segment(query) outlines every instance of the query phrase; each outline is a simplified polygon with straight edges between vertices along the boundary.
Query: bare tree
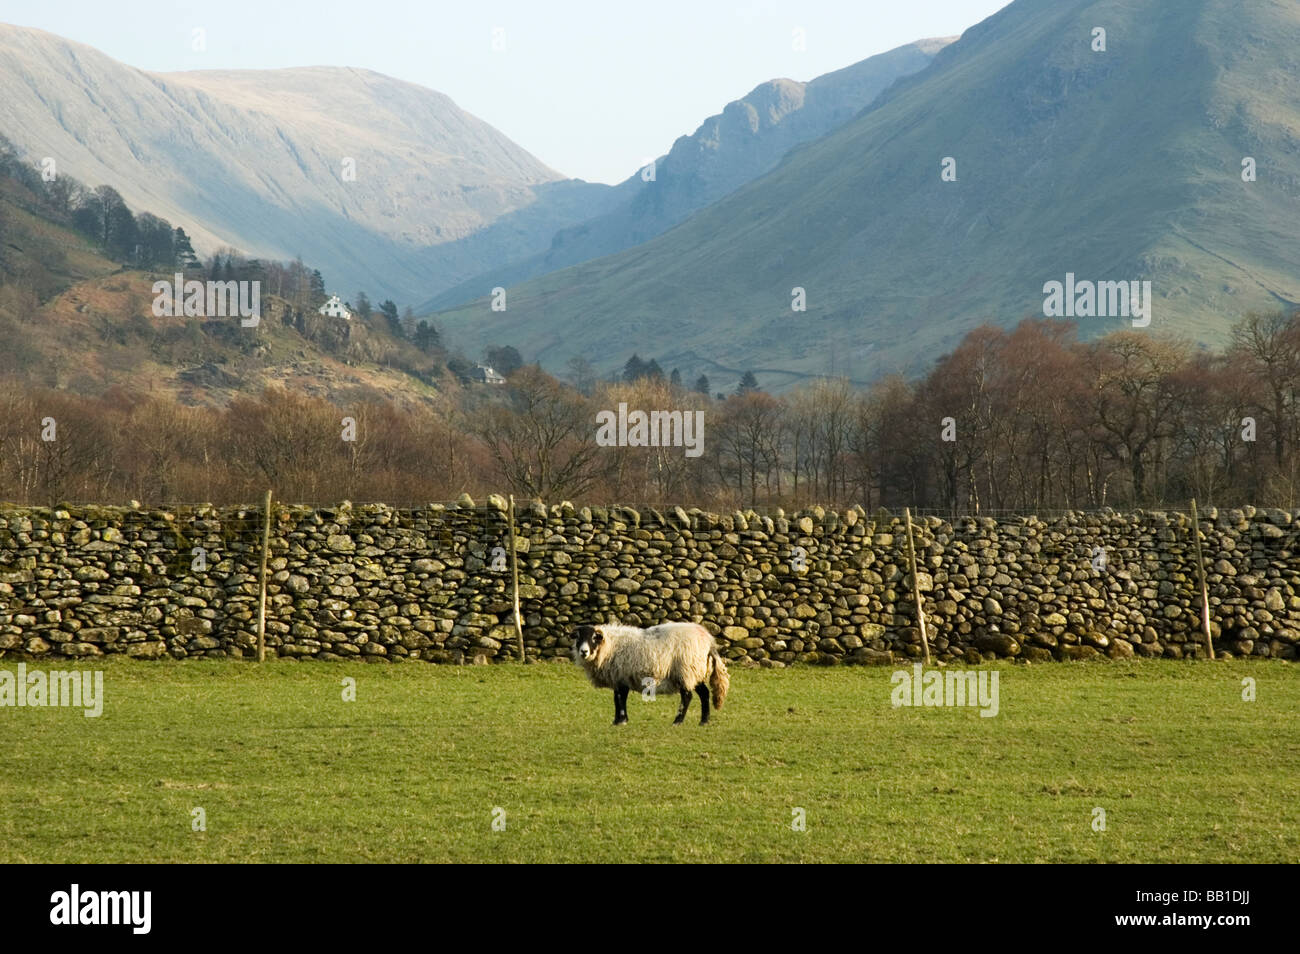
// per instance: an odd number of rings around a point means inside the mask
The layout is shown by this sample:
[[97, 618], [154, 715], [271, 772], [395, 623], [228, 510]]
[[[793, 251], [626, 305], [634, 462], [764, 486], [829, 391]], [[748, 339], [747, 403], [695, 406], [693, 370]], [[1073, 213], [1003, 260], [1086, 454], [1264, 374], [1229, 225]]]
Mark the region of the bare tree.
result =
[[1243, 369], [1262, 385], [1266, 398], [1265, 409], [1271, 433], [1275, 467], [1282, 468], [1288, 441], [1294, 446], [1295, 412], [1297, 405], [1297, 390], [1300, 386], [1300, 311], [1289, 315], [1280, 312], [1265, 315], [1250, 314], [1233, 328], [1230, 356], [1240, 361]]
[[594, 413], [583, 397], [535, 367], [527, 366], [515, 372], [507, 386], [506, 402], [488, 405], [478, 414], [472, 426], [512, 490], [543, 499], [580, 494], [596, 480], [596, 454]]

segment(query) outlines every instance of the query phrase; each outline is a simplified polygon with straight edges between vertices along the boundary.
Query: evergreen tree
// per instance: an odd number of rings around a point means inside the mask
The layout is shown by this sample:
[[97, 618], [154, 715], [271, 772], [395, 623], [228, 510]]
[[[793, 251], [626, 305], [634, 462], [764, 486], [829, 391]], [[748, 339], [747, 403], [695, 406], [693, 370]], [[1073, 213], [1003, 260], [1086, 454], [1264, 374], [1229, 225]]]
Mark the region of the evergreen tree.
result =
[[369, 299], [364, 291], [358, 291], [356, 297], [356, 306], [355, 310], [358, 316], [364, 321], [368, 322], [373, 314], [373, 308]]
[[701, 374], [694, 384], [693, 389], [695, 392], [708, 396], [710, 393], [710, 381], [706, 374]]
[[640, 359], [638, 354], [634, 353], [625, 364], [623, 371], [623, 380], [629, 383], [634, 382], [645, 376], [647, 364]]
[[422, 351], [429, 353], [438, 351], [441, 346], [440, 335], [436, 328], [426, 320], [420, 319], [413, 337], [414, 344]]
[[178, 225], [172, 231], [172, 247], [174, 251], [175, 263], [185, 269], [199, 268], [199, 256], [194, 254], [194, 247], [184, 229]]
[[746, 371], [742, 377], [738, 386], [736, 393], [741, 395], [760, 390], [756, 377], [752, 371]]
[[680, 372], [677, 368], [673, 368], [670, 377], [670, 383], [673, 388], [678, 389], [682, 386], [682, 380]]
[[391, 300], [386, 300], [380, 304], [380, 312], [384, 317], [392, 333], [400, 338], [403, 334], [398, 314], [398, 310], [396, 304]]

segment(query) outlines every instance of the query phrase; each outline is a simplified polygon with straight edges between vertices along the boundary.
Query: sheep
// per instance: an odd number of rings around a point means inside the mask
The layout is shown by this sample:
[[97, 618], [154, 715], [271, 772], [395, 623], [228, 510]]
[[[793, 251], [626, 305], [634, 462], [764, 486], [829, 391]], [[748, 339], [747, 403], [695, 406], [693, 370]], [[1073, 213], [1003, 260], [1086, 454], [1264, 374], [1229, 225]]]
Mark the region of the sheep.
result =
[[714, 707], [721, 709], [729, 688], [728, 671], [710, 633], [700, 625], [692, 623], [667, 623], [646, 629], [613, 625], [579, 625], [574, 632], [572, 655], [575, 663], [583, 667], [594, 687], [614, 689], [615, 726], [628, 722], [626, 703], [629, 692], [653, 686], [664, 691], [676, 690], [680, 695], [680, 707], [673, 724], [682, 724], [687, 712], [693, 691], [699, 695], [702, 709], [701, 725], [707, 724], [710, 716], [709, 693], [711, 688]]

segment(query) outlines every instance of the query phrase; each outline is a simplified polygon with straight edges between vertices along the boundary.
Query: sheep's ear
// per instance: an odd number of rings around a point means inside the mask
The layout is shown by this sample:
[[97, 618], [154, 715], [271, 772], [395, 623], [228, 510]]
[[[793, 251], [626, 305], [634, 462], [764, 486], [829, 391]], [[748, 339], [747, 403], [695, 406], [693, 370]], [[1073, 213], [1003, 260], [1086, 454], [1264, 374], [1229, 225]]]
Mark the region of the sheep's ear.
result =
[[593, 633], [591, 640], [592, 644], [600, 644], [603, 640], [603, 635], [599, 629], [593, 628]]

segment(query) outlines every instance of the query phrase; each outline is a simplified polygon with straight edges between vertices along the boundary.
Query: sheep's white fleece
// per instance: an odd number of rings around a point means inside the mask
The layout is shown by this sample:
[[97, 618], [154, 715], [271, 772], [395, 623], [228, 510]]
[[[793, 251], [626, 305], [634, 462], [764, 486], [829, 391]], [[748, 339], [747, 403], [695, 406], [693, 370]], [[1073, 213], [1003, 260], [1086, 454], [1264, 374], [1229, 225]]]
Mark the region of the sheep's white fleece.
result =
[[703, 626], [693, 623], [668, 623], [644, 629], [629, 626], [603, 625], [595, 627], [604, 637], [593, 656], [585, 660], [578, 658], [575, 646], [574, 658], [586, 671], [592, 684], [599, 688], [613, 688], [621, 684], [639, 692], [647, 678], [655, 679], [657, 690], [667, 693], [684, 689], [690, 691], [708, 679], [710, 655], [717, 650], [712, 636]]

